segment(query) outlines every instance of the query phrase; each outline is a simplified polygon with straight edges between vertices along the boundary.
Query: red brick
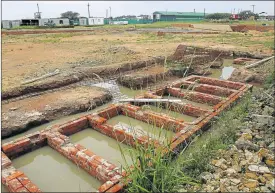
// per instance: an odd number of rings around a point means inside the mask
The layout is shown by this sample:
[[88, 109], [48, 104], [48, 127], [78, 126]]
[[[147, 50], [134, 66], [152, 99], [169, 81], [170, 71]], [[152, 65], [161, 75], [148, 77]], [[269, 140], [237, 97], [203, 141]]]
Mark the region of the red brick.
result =
[[17, 177], [18, 180], [24, 185], [25, 185], [31, 182], [27, 176], [23, 174], [21, 176]]
[[26, 187], [28, 191], [31, 192], [41, 192], [41, 191], [36, 185], [32, 183], [29, 183], [25, 185], [25, 189]]
[[10, 152], [16, 149], [16, 145], [12, 143], [8, 143], [10, 144], [4, 144], [2, 147], [3, 151], [6, 153]]
[[16, 192], [30, 192], [24, 187], [22, 187], [18, 189], [17, 188]]
[[93, 152], [89, 150], [87, 150], [83, 151], [83, 152], [90, 157], [94, 156], [95, 154]]
[[75, 149], [76, 147], [79, 151], [87, 149], [85, 147], [79, 144], [75, 144], [74, 147], [75, 145]]
[[13, 179], [11, 180], [7, 183], [8, 185], [9, 191], [10, 189], [13, 193], [14, 192], [18, 189], [24, 186], [18, 181], [20, 180], [14, 179]]
[[6, 178], [6, 182], [10, 182], [9, 181], [14, 179], [22, 175], [23, 174], [25, 174], [23, 172], [16, 170], [15, 172], [7, 177]]

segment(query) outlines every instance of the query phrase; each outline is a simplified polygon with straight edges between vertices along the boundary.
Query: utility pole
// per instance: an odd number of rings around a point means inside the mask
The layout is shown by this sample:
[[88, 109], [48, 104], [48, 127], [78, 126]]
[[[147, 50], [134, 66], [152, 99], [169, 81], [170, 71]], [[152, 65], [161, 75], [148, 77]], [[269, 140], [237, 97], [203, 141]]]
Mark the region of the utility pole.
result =
[[111, 7], [109, 7], [110, 11], [110, 18], [111, 16]]
[[88, 16], [90, 19], [90, 11], [89, 6], [90, 8], [89, 2], [87, 6], [88, 6]]
[[253, 14], [254, 12], [254, 7], [257, 5], [252, 5], [253, 9]]
[[204, 18], [205, 16], [205, 7], [204, 9]]
[[108, 9], [106, 9], [106, 18], [108, 18]]
[[195, 10], [194, 8], [194, 12], [195, 14]]

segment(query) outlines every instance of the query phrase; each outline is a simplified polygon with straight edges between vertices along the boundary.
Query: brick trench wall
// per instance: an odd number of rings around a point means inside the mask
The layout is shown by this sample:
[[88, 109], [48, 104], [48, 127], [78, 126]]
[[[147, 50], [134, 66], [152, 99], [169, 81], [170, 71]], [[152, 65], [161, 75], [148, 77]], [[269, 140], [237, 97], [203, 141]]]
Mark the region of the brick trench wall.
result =
[[[86, 116], [52, 128], [49, 130], [34, 133], [15, 141], [3, 145], [2, 150], [11, 156], [17, 156], [26, 151], [30, 151], [32, 146], [36, 148], [40, 145], [44, 145], [45, 141], [53, 148], [88, 172], [99, 180], [104, 183], [99, 189], [101, 191], [106, 191], [115, 192], [121, 190], [124, 185], [118, 180], [125, 175], [125, 172], [120, 172], [117, 167], [78, 144], [75, 145], [69, 142], [69, 138], [61, 133], [69, 135], [91, 126], [102, 133], [130, 145], [134, 146], [136, 142], [146, 145], [149, 142], [153, 142], [157, 148], [161, 145], [157, 142], [145, 136], [136, 136], [129, 131], [114, 127], [106, 124], [107, 119], [103, 117], [94, 114], [92, 115]], [[232, 93], [227, 101], [219, 103], [219, 109], [210, 114], [196, 125], [188, 125], [178, 130], [172, 141], [170, 148], [171, 151], [175, 151], [182, 146], [184, 146], [191, 136], [199, 132], [208, 124], [211, 119], [224, 109], [229, 107], [231, 103], [235, 101], [246, 91], [251, 87], [241, 84], [234, 85], [229, 81], [223, 81], [231, 86], [241, 86], [239, 93]], [[7, 186], [10, 191], [14, 192], [25, 191], [29, 192], [36, 191], [40, 191], [35, 185], [31, 183], [25, 175], [21, 172], [12, 167], [11, 162], [2, 151], [2, 168], [5, 168], [2, 172], [2, 183]], [[118, 115], [117, 111], [121, 111], [122, 115], [126, 111], [132, 115], [139, 114], [140, 107], [134, 106], [129, 104], [120, 106], [116, 105], [109, 107], [105, 113], [103, 111], [99, 113], [107, 118], [107, 114], [114, 116]], [[146, 118], [159, 120], [159, 125], [168, 120], [169, 123], [169, 117], [164, 116], [160, 116], [156, 114], [147, 112], [144, 116], [138, 117], [142, 120], [147, 122]], [[163, 147], [165, 152], [169, 151], [164, 147]], [[177, 124], [184, 125], [178, 121]]]
[[2, 184], [6, 186], [10, 193], [11, 192], [41, 192], [41, 191], [36, 185], [32, 183], [26, 175], [22, 172], [15, 169], [12, 165], [12, 163], [10, 159], [2, 152], [1, 153], [1, 165], [2, 173], [1, 178]]
[[191, 76], [186, 79], [188, 81], [189, 81], [193, 82], [197, 80], [198, 82], [199, 83], [212, 85], [221, 87], [226, 88], [237, 90], [238, 90], [244, 85], [243, 83], [228, 81], [220, 80], [212, 78], [208, 78], [199, 76]]
[[42, 130], [42, 131], [35, 132], [31, 134], [25, 136], [14, 141], [9, 142], [2, 145], [2, 150], [9, 158], [13, 159], [26, 153], [47, 145], [47, 142], [45, 134], [47, 132], [46, 130]]
[[68, 136], [63, 135], [58, 132], [47, 132], [48, 145], [79, 166], [86, 171], [92, 176], [96, 178], [103, 183], [105, 183], [105, 189], [109, 188], [118, 182], [118, 181], [122, 176], [124, 172], [119, 171], [120, 169], [116, 166], [82, 146], [78, 144], [74, 144], [70, 143]]
[[174, 88], [170, 87], [169, 89], [168, 87], [168, 91], [171, 96], [178, 97], [190, 100], [196, 102], [201, 103], [205, 103], [211, 105], [215, 105], [222, 101], [223, 99], [220, 97], [212, 95], [202, 93], [198, 92], [190, 91], [188, 93], [184, 93], [180, 91], [182, 90], [178, 88]]
[[226, 97], [230, 96], [233, 93], [237, 92], [236, 90], [228, 89], [211, 85], [205, 84], [201, 84], [189, 81], [182, 81], [181, 83], [177, 83], [173, 85], [172, 86], [172, 87], [179, 88], [181, 87], [186, 89], [193, 90], [198, 92], [202, 92], [208, 94], [221, 96]]
[[134, 132], [130, 130], [123, 127], [115, 127], [106, 123], [107, 119], [104, 118], [99, 116], [93, 115], [94, 116], [90, 115], [88, 118], [90, 126], [101, 133], [110, 137], [129, 146], [136, 147], [137, 144], [141, 144], [147, 147], [148, 143], [153, 143], [157, 148], [161, 144], [157, 141], [152, 139], [145, 135], [143, 135], [137, 132]]

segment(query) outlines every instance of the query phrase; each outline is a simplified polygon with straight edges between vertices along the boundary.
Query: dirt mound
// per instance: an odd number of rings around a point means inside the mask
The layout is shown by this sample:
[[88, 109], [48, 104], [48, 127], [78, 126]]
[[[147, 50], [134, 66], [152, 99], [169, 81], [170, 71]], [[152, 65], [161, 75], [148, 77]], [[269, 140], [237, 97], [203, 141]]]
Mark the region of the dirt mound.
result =
[[119, 83], [127, 87], [134, 89], [138, 89], [147, 87], [148, 85], [152, 83], [156, 83], [158, 81], [165, 80], [171, 75], [170, 71], [162, 66], [158, 65], [157, 66], [144, 68], [142, 70], [129, 74], [122, 76], [119, 77], [118, 80]]
[[191, 24], [181, 23], [177, 23], [179, 24], [173, 24], [170, 26], [174, 27], [187, 28], [185, 27], [189, 28], [193, 28], [195, 27]]
[[263, 26], [247, 25], [234, 25], [236, 26], [232, 25], [234, 26], [230, 26], [233, 31], [236, 32], [246, 32], [252, 30], [258, 31], [261, 32], [266, 32], [272, 30], [274, 30], [274, 26]]
[[125, 72], [142, 68], [156, 64], [160, 64], [164, 62], [164, 57], [155, 57], [149, 60], [139, 61], [132, 63], [126, 63], [110, 66], [112, 67], [106, 68], [105, 66], [97, 67], [93, 67], [81, 69], [79, 71], [75, 71], [67, 73], [62, 73], [56, 76], [45, 79], [47, 80], [38, 81], [28, 85], [24, 85], [2, 92], [2, 100], [5, 100], [20, 96], [37, 92], [40, 92], [48, 90], [62, 87], [68, 85], [79, 82], [87, 78], [91, 78], [95, 77], [94, 73], [95, 74], [105, 78], [111, 77]]
[[92, 109], [103, 104], [111, 99], [111, 95], [103, 89], [94, 87], [93, 88], [85, 86], [81, 86], [77, 87], [54, 92], [44, 94], [12, 102], [6, 104], [2, 104], [2, 122], [1, 137], [7, 137], [25, 131], [32, 127], [60, 118], [60, 117], [85, 111], [89, 109]]
[[128, 48], [123, 46], [118, 46], [120, 47], [112, 47], [108, 49], [108, 52], [110, 52], [114, 54], [118, 53], [121, 54], [137, 54], [137, 52]]

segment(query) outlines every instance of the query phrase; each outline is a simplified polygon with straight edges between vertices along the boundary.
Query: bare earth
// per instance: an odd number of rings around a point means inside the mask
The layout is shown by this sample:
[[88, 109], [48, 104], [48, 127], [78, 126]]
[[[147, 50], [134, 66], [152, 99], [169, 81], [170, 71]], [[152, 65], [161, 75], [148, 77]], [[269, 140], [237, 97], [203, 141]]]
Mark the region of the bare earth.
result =
[[110, 29], [106, 30], [96, 30], [92, 32], [65, 33], [47, 34], [2, 35], [2, 88], [4, 91], [19, 86], [22, 81], [44, 75], [57, 69], [64, 70], [70, 70], [81, 67], [85, 67], [108, 66], [122, 63], [131, 62], [147, 59], [156, 56], [167, 56], [171, 55], [179, 44], [228, 49], [261, 53], [271, 54], [272, 50], [269, 46], [270, 42], [274, 41], [274, 33], [249, 33], [246, 35], [242, 33], [232, 32], [217, 34], [166, 34], [160, 37], [155, 33], [144, 32], [140, 33], [133, 31], [129, 32], [124, 29], [119, 30], [115, 29]]
[[89, 109], [92, 109], [110, 100], [111, 96], [106, 92], [102, 89], [96, 87], [78, 86], [78, 87], [66, 89], [44, 94], [19, 100], [2, 105], [2, 137], [6, 137], [11, 135], [14, 133], [18, 133], [28, 129], [33, 126], [37, 125], [53, 120], [57, 119], [63, 116], [85, 111]]

